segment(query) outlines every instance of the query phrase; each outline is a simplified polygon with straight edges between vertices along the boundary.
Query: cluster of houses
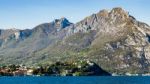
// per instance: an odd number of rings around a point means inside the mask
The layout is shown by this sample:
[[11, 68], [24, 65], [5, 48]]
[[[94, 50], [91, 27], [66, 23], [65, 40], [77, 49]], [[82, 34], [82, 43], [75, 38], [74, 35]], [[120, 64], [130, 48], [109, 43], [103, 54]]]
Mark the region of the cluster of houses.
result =
[[102, 70], [99, 66], [94, 63], [90, 61], [80, 61], [76, 62], [57, 62], [53, 64], [44, 66], [39, 66], [35, 68], [31, 68], [21, 65], [12, 65], [4, 66], [0, 67], [0, 76], [80, 76], [97, 75], [108, 75], [108, 73]]
[[33, 71], [33, 69], [29, 68], [25, 67], [27, 66], [19, 65], [10, 65], [6, 66], [1, 66], [0, 69], [0, 76], [23, 76], [32, 75]]

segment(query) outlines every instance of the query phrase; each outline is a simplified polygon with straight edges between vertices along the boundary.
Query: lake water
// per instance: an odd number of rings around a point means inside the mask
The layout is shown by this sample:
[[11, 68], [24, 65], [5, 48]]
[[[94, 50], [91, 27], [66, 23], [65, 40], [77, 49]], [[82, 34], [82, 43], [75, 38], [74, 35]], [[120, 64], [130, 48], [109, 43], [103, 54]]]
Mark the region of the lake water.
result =
[[95, 77], [0, 77], [0, 84], [150, 84], [150, 77], [138, 77], [140, 76], [136, 77], [125, 77], [123, 76], [119, 77], [103, 76], [99, 76]]

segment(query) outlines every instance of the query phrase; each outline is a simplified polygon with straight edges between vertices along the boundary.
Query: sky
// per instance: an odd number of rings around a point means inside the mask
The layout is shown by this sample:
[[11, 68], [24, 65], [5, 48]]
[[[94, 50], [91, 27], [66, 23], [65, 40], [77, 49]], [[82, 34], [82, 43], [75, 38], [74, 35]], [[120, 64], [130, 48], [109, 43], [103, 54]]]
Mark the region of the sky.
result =
[[0, 0], [0, 29], [8, 29], [12, 28], [23, 29], [30, 29], [40, 24], [53, 21], [54, 19], [58, 19], [62, 17], [66, 17], [69, 21], [75, 23], [94, 13], [96, 13], [103, 9], [107, 9], [110, 10], [115, 7], [121, 7], [127, 11], [128, 11], [130, 15], [134, 16], [137, 20], [150, 24], [150, 0]]

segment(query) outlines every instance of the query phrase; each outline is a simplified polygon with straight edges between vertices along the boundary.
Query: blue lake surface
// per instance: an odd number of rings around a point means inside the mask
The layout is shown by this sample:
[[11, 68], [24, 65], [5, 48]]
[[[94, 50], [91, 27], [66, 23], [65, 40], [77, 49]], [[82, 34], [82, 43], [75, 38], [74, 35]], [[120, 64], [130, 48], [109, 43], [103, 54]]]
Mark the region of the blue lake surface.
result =
[[0, 77], [0, 84], [150, 84], [150, 77], [145, 77], [147, 76], [143, 77], [139, 76], [135, 77], [136, 76], [132, 77], [120, 76], [119, 77], [105, 76], [95, 76], [97, 77], [93, 76], [95, 77]]

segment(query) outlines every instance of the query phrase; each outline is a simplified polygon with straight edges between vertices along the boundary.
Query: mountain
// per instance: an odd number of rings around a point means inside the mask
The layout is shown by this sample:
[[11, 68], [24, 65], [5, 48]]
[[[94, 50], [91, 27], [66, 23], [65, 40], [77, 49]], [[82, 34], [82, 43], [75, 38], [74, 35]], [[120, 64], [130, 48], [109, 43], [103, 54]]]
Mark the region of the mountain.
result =
[[87, 17], [81, 21], [74, 24], [68, 21], [66, 18], [56, 19], [53, 22], [41, 24], [37, 26], [32, 29], [21, 30], [15, 29], [4, 30], [0, 30], [0, 63], [1, 65], [10, 63], [17, 64], [21, 63], [29, 66], [34, 65], [46, 64], [51, 63], [58, 61], [62, 61], [87, 60], [93, 61], [100, 66], [105, 70], [112, 73], [123, 74], [129, 73], [136, 74], [150, 73], [149, 61], [150, 63], [150, 26], [145, 23], [138, 21], [126, 11], [119, 7], [109, 10], [102, 10], [97, 13]]

